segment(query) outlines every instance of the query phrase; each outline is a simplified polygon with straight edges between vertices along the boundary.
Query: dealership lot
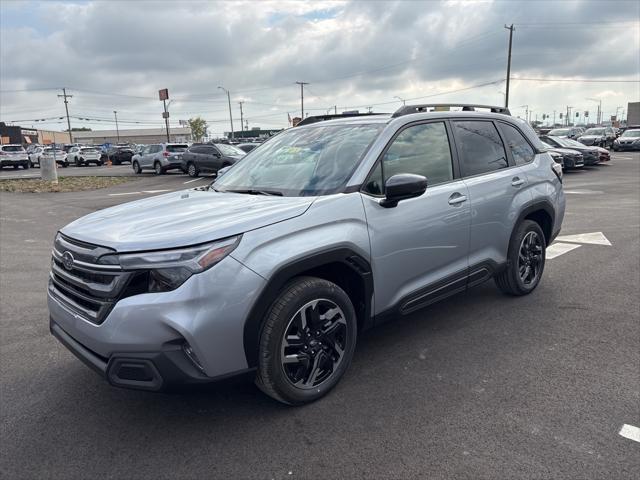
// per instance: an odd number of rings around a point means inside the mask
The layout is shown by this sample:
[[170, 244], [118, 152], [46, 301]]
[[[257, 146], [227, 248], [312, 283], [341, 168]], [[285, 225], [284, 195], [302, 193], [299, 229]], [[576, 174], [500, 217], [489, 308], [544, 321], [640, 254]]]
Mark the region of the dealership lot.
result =
[[[157, 478], [366, 478], [374, 476], [390, 478], [639, 478], [638, 442], [618, 434], [625, 425], [640, 426], [640, 303], [638, 299], [640, 250], [640, 153], [614, 153], [611, 163], [566, 174], [567, 212], [561, 236], [552, 248], [542, 284], [530, 297], [506, 298], [490, 283], [361, 335], [352, 368], [334, 392], [319, 402], [300, 408], [285, 407], [263, 396], [246, 378], [168, 395], [114, 389], [90, 371], [48, 333], [46, 286], [52, 240], [57, 229], [81, 215], [126, 201], [206, 184], [210, 178], [193, 179], [177, 173], [160, 176], [148, 175], [111, 189], [61, 194], [0, 194], [1, 342], [2, 356], [1, 471], [8, 478], [152, 477]], [[58, 172], [65, 175], [132, 175], [130, 165], [114, 167], [69, 168]], [[38, 170], [3, 171], [0, 177], [31, 174]]]

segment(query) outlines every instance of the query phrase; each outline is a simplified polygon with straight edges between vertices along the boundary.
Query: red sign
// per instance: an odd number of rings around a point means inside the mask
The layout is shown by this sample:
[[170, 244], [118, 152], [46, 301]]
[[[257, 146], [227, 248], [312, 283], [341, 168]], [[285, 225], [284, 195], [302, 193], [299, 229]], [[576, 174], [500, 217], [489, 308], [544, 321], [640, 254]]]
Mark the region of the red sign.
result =
[[159, 98], [161, 101], [168, 100], [169, 96], [168, 93], [168, 89], [164, 88], [166, 89], [163, 89], [159, 90]]

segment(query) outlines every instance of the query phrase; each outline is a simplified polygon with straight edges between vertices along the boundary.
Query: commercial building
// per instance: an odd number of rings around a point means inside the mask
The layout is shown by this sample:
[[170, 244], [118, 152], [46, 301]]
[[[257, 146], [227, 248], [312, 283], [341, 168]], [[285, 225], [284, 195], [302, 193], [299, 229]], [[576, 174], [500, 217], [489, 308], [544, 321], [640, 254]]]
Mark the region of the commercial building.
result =
[[627, 112], [627, 125], [640, 125], [640, 102], [629, 102]]
[[[274, 129], [264, 130], [256, 127], [249, 130], [237, 131], [234, 132], [234, 139], [250, 139], [267, 138], [276, 134], [283, 130], [281, 129]], [[231, 137], [231, 132], [224, 132], [225, 136], [230, 139]]]
[[4, 122], [0, 122], [0, 140], [2, 144], [21, 144], [27, 146], [30, 144], [52, 144], [57, 143], [61, 144], [70, 143], [70, 136], [68, 132], [60, 132], [48, 130], [43, 130], [6, 125]]
[[[151, 129], [134, 129], [106, 130], [82, 131], [72, 132], [74, 142], [88, 144], [109, 144], [122, 143], [145, 144], [162, 143], [167, 142], [166, 130], [163, 128], [155, 128]], [[191, 129], [188, 127], [172, 127], [170, 130], [170, 142], [188, 142], [192, 141]]]

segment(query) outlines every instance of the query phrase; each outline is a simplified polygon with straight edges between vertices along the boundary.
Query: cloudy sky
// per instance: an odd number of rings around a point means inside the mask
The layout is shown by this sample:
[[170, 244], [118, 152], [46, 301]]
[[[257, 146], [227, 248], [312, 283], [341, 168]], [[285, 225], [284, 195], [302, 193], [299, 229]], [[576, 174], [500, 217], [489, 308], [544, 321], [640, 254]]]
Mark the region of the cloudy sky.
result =
[[295, 81], [310, 82], [305, 91], [305, 110], [313, 114], [336, 108], [393, 112], [401, 103], [397, 96], [410, 103], [465, 102], [503, 104], [508, 33], [503, 24], [515, 24], [510, 102], [513, 113], [524, 117], [527, 104], [532, 117], [563, 111], [567, 105], [594, 115], [598, 104], [588, 98], [601, 99], [605, 117], [626, 110], [627, 102], [640, 100], [640, 1], [442, 1], [358, 2], [336, 1], [291, 2], [277, 1], [239, 1], [224, 3], [190, 1], [65, 1], [27, 2], [0, 0], [0, 120], [61, 130], [64, 105], [57, 95], [67, 87], [72, 127], [113, 128], [113, 110], [117, 110], [121, 129], [163, 126], [157, 89], [169, 88], [171, 123], [199, 115], [207, 120], [213, 133], [229, 130], [228, 107], [220, 85], [230, 90], [235, 126], [239, 130], [239, 101], [244, 101], [244, 111], [250, 127], [277, 128], [287, 126], [287, 114], [300, 115], [300, 91]]

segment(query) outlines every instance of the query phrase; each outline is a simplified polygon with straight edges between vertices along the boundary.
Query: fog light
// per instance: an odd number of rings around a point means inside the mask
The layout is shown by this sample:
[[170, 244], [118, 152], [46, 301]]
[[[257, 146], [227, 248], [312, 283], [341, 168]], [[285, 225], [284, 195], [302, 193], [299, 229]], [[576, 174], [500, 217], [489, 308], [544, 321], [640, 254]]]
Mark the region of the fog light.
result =
[[182, 348], [185, 354], [194, 365], [203, 373], [204, 373], [204, 369], [197, 356], [190, 345], [189, 344], [185, 342], [182, 346]]

